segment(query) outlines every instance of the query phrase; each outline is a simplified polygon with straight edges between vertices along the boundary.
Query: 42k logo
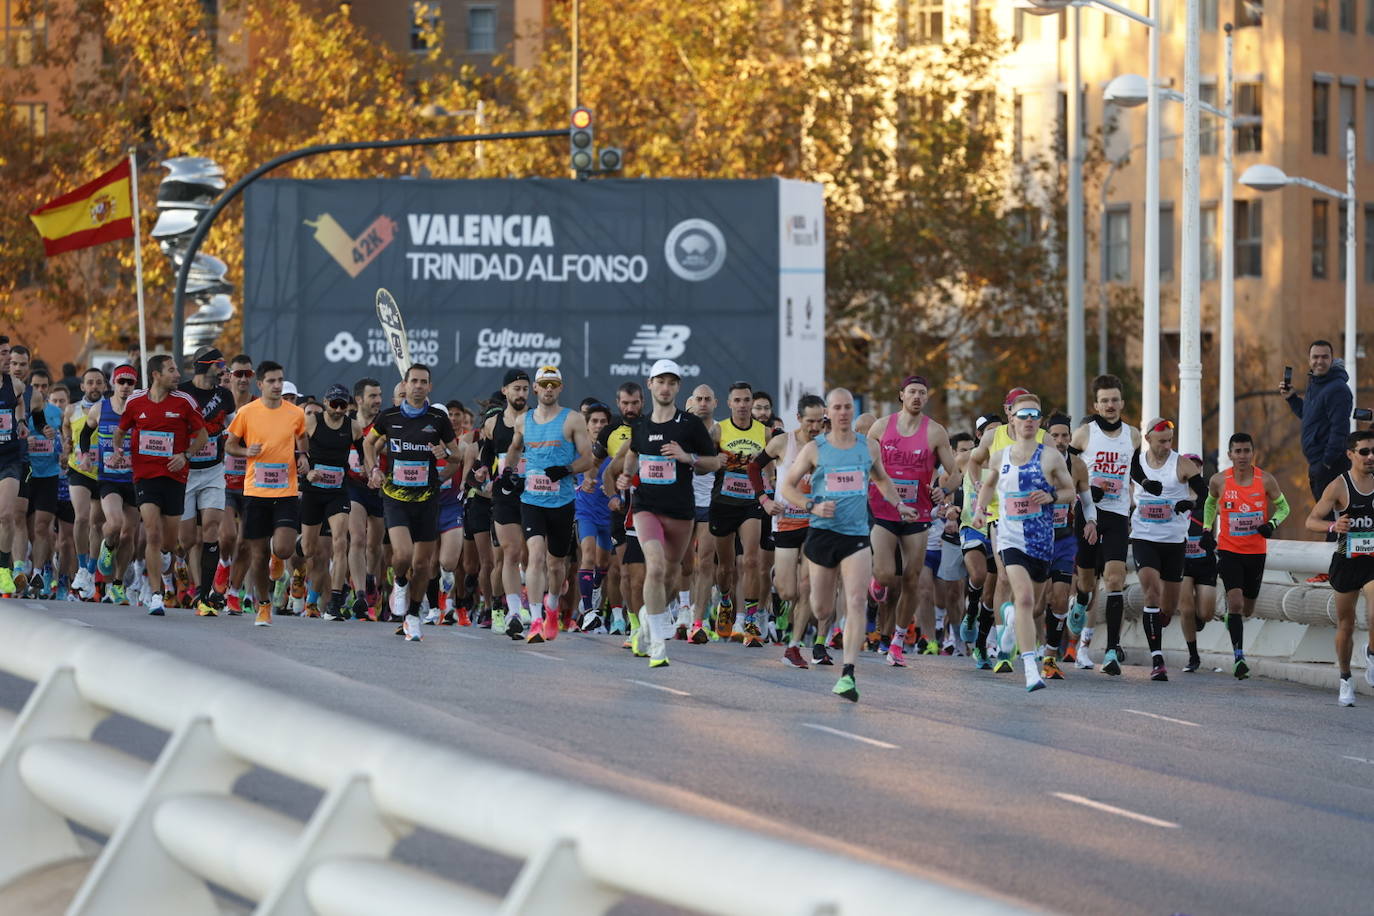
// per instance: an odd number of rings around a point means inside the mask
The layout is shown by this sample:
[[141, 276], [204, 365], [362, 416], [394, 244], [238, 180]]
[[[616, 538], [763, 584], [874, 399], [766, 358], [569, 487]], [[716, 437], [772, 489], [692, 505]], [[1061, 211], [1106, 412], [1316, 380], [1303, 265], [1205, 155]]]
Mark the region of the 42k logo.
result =
[[314, 221], [306, 220], [304, 224], [315, 229], [314, 238], [351, 277], [357, 277], [395, 238], [397, 224], [387, 215], [380, 215], [354, 240], [329, 213], [323, 213]]

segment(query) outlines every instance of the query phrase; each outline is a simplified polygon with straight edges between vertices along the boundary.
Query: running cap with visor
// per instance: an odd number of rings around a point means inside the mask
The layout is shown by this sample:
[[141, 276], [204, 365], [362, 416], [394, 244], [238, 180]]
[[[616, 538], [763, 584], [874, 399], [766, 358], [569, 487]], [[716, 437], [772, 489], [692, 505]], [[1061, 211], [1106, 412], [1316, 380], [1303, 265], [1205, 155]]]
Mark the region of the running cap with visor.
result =
[[324, 400], [326, 404], [336, 401], [352, 402], [352, 397], [348, 388], [342, 384], [336, 383], [329, 386], [325, 393]]
[[538, 384], [548, 381], [554, 381], [560, 384], [563, 382], [561, 372], [557, 366], [551, 365], [546, 365], [539, 368], [536, 374], [535, 383]]
[[518, 381], [530, 381], [529, 374], [522, 369], [513, 369], [507, 370], [502, 383], [502, 387], [504, 387]]
[[682, 371], [679, 365], [674, 360], [668, 359], [659, 359], [653, 364], [647, 377], [651, 379], [664, 375], [672, 375], [676, 377], [680, 380], [682, 377]]
[[929, 389], [930, 385], [926, 377], [918, 374], [913, 374], [905, 378], [898, 390], [901, 391], [913, 384], [919, 384]]
[[1029, 390], [1021, 387], [1016, 387], [1007, 392], [1004, 402], [1004, 407], [1010, 407], [1017, 399], [1023, 395], [1030, 394]]
[[281, 393], [283, 397], [299, 397], [299, 392], [296, 385], [290, 381], [284, 381]]

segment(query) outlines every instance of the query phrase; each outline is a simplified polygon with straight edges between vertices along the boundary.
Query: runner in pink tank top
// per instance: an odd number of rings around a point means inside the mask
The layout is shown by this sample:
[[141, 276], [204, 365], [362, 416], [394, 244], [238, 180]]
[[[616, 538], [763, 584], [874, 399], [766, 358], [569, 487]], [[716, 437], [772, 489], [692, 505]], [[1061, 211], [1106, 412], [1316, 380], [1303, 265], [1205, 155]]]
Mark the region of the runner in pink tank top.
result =
[[[931, 519], [932, 500], [930, 488], [936, 465], [936, 452], [929, 447], [928, 429], [931, 423], [929, 417], [921, 416], [915, 434], [903, 435], [894, 414], [885, 425], [880, 441], [880, 452], [884, 468], [895, 484], [903, 502], [914, 507], [918, 514], [918, 523], [929, 523]], [[869, 496], [870, 510], [875, 518], [896, 522], [901, 522], [897, 510], [886, 502], [874, 486], [870, 483]]]

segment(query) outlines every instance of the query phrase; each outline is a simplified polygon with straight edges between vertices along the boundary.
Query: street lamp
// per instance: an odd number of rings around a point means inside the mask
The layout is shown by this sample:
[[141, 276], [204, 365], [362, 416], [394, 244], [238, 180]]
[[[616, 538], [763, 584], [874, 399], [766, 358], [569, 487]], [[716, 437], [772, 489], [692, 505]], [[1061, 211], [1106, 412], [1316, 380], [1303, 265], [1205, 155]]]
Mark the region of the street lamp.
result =
[[[1219, 373], [1218, 465], [1223, 470], [1230, 466], [1227, 444], [1234, 429], [1234, 215], [1233, 196], [1234, 174], [1234, 128], [1237, 123], [1233, 108], [1233, 27], [1228, 23], [1225, 27], [1225, 62], [1224, 107], [1220, 108], [1199, 100], [1198, 107], [1219, 119], [1224, 133], [1222, 218], [1224, 230], [1222, 245]], [[1104, 101], [1123, 107], [1134, 107], [1148, 100], [1149, 82], [1139, 75], [1128, 74], [1115, 77], [1104, 90]], [[1146, 359], [1142, 368], [1144, 390], [1157, 392], [1159, 383], [1158, 339], [1159, 331], [1158, 300], [1156, 295], [1153, 311], [1154, 327], [1150, 327], [1150, 303], [1146, 304], [1145, 340], [1155, 343], [1155, 360]], [[1200, 314], [1198, 322], [1180, 323], [1180, 342], [1188, 336], [1189, 346], [1180, 348], [1200, 351]], [[1183, 94], [1166, 87], [1158, 87], [1158, 95], [1164, 100], [1184, 102]], [[1142, 410], [1146, 420], [1156, 414]]]
[[[1074, 6], [1067, 135], [1068, 141], [1068, 249], [1067, 262], [1068, 334], [1068, 409], [1071, 413], [1085, 409], [1084, 262], [1083, 190], [1080, 128], [1081, 120], [1080, 27], [1077, 7], [1095, 6], [1146, 26], [1149, 31], [1149, 87], [1155, 87], [1159, 63], [1159, 36], [1158, 19], [1138, 13], [1111, 0], [1025, 0], [1027, 12], [1042, 16]], [[1142, 422], [1158, 414], [1158, 301], [1159, 135], [1158, 92], [1148, 91], [1146, 188], [1145, 303], [1147, 330], [1152, 312], [1156, 334], [1145, 334], [1144, 353], [1146, 366], [1154, 365], [1154, 385], [1143, 392]], [[1158, 0], [1151, 0], [1151, 12], [1157, 12]]]
[[1355, 127], [1351, 122], [1346, 129], [1346, 190], [1343, 192], [1309, 179], [1288, 175], [1275, 166], [1260, 164], [1250, 166], [1240, 177], [1240, 184], [1264, 192], [1277, 190], [1289, 185], [1297, 185], [1335, 198], [1346, 204], [1345, 275], [1345, 341], [1344, 352], [1349, 386], [1353, 396], [1357, 391], [1356, 352], [1357, 317], [1356, 311], [1355, 162]]

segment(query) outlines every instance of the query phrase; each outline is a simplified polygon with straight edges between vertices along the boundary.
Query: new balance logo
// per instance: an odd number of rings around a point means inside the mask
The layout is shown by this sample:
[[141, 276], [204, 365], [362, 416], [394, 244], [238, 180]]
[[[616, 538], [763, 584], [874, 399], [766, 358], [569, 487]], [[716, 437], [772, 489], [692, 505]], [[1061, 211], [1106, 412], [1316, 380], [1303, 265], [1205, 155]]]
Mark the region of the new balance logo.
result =
[[628, 360], [644, 359], [648, 360], [667, 359], [675, 359], [685, 351], [686, 343], [691, 333], [690, 327], [685, 325], [663, 325], [643, 324], [639, 329], [622, 358]]

